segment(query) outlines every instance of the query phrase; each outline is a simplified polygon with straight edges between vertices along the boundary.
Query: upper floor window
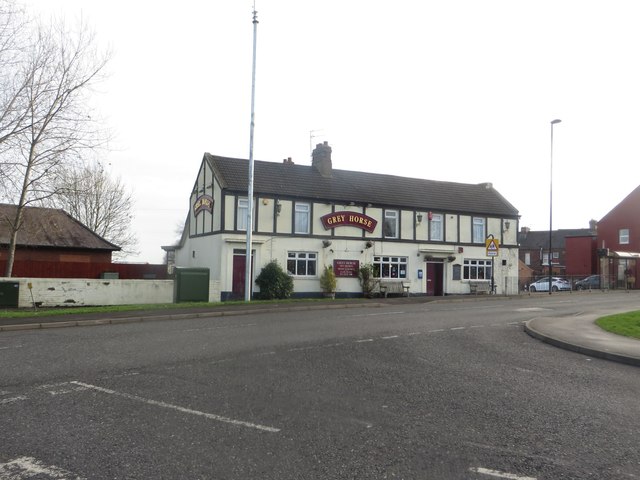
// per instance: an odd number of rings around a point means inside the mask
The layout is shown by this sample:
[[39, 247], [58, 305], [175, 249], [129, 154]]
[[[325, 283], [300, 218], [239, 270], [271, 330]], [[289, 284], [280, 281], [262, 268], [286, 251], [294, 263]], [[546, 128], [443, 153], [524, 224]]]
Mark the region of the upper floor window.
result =
[[236, 217], [237, 230], [245, 230], [245, 232], [247, 228], [248, 216], [248, 198], [239, 198], [237, 204], [237, 219]]
[[526, 252], [525, 254], [525, 258], [524, 263], [527, 265], [531, 265], [531, 256], [530, 252]]
[[429, 224], [430, 224], [429, 238], [433, 241], [443, 241], [443, 215], [439, 214], [430, 214], [431, 216]]
[[619, 243], [622, 244], [629, 244], [629, 229], [620, 229], [619, 232]]
[[383, 231], [383, 236], [387, 238], [398, 238], [398, 210], [385, 210], [384, 214]]
[[299, 234], [310, 234], [309, 224], [310, 226], [309, 218], [310, 220], [310, 205], [307, 203], [296, 203], [295, 208], [294, 233]]
[[473, 232], [472, 243], [485, 243], [486, 236], [485, 227], [485, 218], [475, 217], [473, 219]]

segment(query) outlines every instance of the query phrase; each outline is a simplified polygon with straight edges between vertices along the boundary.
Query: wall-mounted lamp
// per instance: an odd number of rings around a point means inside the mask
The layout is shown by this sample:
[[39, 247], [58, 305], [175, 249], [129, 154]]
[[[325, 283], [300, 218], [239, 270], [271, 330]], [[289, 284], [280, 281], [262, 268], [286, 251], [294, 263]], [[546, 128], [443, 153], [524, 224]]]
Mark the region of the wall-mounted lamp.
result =
[[456, 258], [455, 256], [448, 256], [447, 259], [449, 262], [453, 262]]
[[510, 226], [510, 221], [508, 220], [507, 219], [504, 223], [504, 230], [505, 232], [509, 230]]
[[329, 240], [324, 240], [322, 241], [323, 247], [324, 248], [326, 248], [332, 245], [332, 242]]
[[282, 208], [282, 206], [279, 200], [276, 200], [275, 209], [276, 215], [279, 216], [281, 212]]
[[418, 225], [422, 223], [423, 217], [422, 213], [418, 213], [416, 216], [416, 224]]
[[372, 247], [373, 246], [373, 242], [371, 241], [367, 241], [365, 244], [365, 248], [368, 249]]

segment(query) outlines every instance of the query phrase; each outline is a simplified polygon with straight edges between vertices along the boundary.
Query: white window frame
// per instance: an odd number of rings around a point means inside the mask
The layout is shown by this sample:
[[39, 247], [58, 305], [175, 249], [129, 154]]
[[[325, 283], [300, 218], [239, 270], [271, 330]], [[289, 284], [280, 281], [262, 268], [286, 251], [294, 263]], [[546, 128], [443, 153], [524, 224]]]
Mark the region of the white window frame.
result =
[[236, 226], [237, 230], [246, 231], [247, 229], [248, 215], [248, 211], [249, 205], [248, 198], [244, 197], [244, 198], [239, 197], [237, 201]]
[[[287, 254], [287, 269], [288, 273], [296, 277], [317, 278], [318, 252], [300, 251], [289, 251]], [[309, 273], [309, 265], [313, 265], [313, 273]], [[294, 268], [290, 269], [290, 262], [293, 262]], [[298, 268], [303, 264], [305, 268]], [[303, 274], [298, 272], [304, 270]]]
[[399, 238], [398, 231], [398, 222], [399, 214], [398, 210], [384, 210], [383, 233], [383, 237], [386, 238], [396, 239]]
[[472, 222], [472, 243], [480, 243], [484, 244], [486, 240], [486, 223], [485, 218], [479, 217], [473, 217]]
[[619, 244], [629, 244], [630, 236], [630, 232], [628, 228], [624, 228], [619, 230]]
[[463, 280], [491, 280], [492, 261], [483, 259], [465, 259], [463, 263]]
[[384, 279], [406, 279], [408, 271], [408, 257], [385, 255], [381, 256], [374, 256], [373, 264], [374, 268], [374, 277]]
[[310, 216], [311, 208], [309, 203], [295, 203], [294, 226], [294, 234], [310, 234]]
[[429, 239], [432, 241], [443, 241], [443, 220], [444, 216], [441, 214], [431, 214], [431, 218], [429, 222]]
[[526, 252], [525, 255], [525, 259], [524, 261], [525, 265], [531, 265], [531, 254], [530, 252]]

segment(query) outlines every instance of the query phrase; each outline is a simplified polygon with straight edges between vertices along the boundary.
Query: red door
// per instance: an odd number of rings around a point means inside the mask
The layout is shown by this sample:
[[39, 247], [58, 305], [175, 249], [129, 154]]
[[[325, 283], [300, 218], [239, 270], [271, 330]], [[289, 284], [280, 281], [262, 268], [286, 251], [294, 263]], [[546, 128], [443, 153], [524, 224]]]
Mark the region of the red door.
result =
[[427, 296], [443, 296], [443, 262], [427, 262], [426, 267], [426, 292]]
[[[232, 290], [231, 297], [232, 300], [245, 300], [245, 284], [246, 262], [246, 253], [240, 253], [234, 251], [233, 260]], [[252, 265], [251, 276], [253, 277], [253, 266]], [[252, 263], [253, 264], [253, 255], [252, 256]]]

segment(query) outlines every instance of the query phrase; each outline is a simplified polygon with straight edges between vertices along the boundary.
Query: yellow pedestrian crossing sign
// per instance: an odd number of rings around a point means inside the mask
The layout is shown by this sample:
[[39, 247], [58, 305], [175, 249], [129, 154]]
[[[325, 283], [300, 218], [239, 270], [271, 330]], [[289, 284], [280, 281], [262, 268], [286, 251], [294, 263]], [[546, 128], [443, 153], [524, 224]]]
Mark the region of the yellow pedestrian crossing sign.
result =
[[493, 257], [498, 256], [499, 252], [499, 240], [494, 238], [491, 234], [486, 240], [486, 255], [490, 257]]

